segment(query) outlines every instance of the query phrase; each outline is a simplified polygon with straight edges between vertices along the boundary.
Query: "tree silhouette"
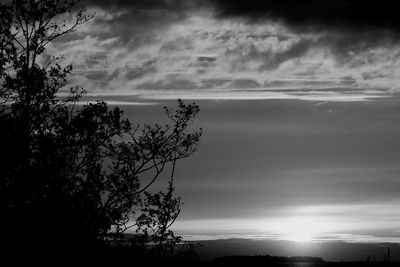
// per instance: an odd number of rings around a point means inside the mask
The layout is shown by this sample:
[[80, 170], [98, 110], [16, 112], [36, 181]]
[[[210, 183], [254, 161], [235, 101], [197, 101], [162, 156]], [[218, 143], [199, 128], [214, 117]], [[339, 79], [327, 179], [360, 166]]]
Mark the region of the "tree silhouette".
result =
[[[174, 196], [174, 173], [177, 160], [191, 156], [196, 149], [202, 133], [201, 129], [188, 133], [189, 125], [199, 112], [199, 107], [194, 104], [186, 104], [179, 100], [176, 110], [164, 109], [172, 125], [152, 125], [134, 126], [127, 120], [122, 118], [122, 112], [118, 107], [111, 109], [102, 101], [77, 108], [76, 103], [85, 92], [79, 88], [71, 88], [68, 96], [60, 97], [59, 90], [67, 86], [67, 77], [72, 73], [72, 66], [60, 66], [57, 56], [41, 65], [47, 45], [56, 38], [75, 31], [79, 26], [92, 18], [84, 9], [76, 10], [78, 1], [64, 0], [14, 0], [8, 5], [0, 5], [0, 149], [0, 210], [1, 214], [0, 227], [4, 232], [2, 241], [16, 245], [56, 247], [73, 244], [84, 246], [98, 244], [119, 236], [130, 228], [137, 233], [131, 241], [135, 246], [145, 247], [152, 240], [152, 247], [158, 254], [172, 249], [181, 239], [168, 230], [180, 213], [181, 199]], [[167, 192], [149, 193], [151, 186], [166, 170], [171, 170]], [[65, 21], [65, 15], [73, 15], [74, 21]]]

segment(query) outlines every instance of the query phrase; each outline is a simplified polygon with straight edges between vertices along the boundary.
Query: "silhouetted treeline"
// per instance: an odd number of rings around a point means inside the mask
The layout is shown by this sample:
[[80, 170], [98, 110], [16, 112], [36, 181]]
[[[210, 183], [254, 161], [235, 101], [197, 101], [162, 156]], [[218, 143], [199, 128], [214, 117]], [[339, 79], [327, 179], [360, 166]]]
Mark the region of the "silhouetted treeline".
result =
[[[169, 125], [134, 125], [123, 117], [122, 111], [118, 107], [111, 110], [103, 100], [77, 107], [78, 101], [85, 92], [82, 88], [71, 88], [68, 94], [60, 94], [68, 85], [68, 78], [72, 73], [73, 66], [62, 66], [59, 62], [60, 56], [47, 54], [46, 46], [54, 40], [75, 31], [82, 24], [94, 17], [82, 9], [78, 9], [76, 0], [13, 0], [6, 4], [0, 4], [0, 216], [1, 241], [7, 251], [36, 251], [35, 255], [57, 253], [89, 254], [118, 247], [123, 234], [128, 230], [135, 233], [129, 242], [129, 248], [139, 255], [148, 250], [154, 255], [158, 256], [164, 253], [171, 253], [182, 239], [169, 229], [180, 213], [181, 199], [175, 195], [174, 178], [176, 163], [181, 159], [190, 156], [196, 149], [202, 134], [201, 130], [189, 132], [188, 127], [200, 110], [196, 104], [186, 104], [179, 100], [176, 109], [163, 108], [170, 121]], [[168, 186], [164, 191], [154, 192], [149, 190], [161, 175], [168, 176]]]

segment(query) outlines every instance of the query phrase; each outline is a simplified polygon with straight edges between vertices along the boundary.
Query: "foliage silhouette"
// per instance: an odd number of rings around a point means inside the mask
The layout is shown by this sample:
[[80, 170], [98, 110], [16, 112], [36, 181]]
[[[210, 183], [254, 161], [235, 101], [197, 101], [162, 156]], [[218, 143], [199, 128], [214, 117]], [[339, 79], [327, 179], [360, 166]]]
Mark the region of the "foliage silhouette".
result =
[[[122, 118], [122, 112], [118, 107], [111, 109], [102, 101], [77, 108], [76, 103], [85, 91], [79, 88], [72, 88], [66, 97], [58, 93], [67, 86], [67, 77], [72, 73], [72, 66], [60, 66], [58, 57], [54, 57], [43, 64], [47, 44], [59, 37], [72, 32], [93, 17], [83, 9], [77, 10], [78, 0], [14, 0], [8, 5], [0, 5], [0, 145], [1, 149], [0, 160], [1, 177], [0, 182], [0, 210], [2, 217], [0, 226], [4, 231], [3, 242], [17, 246], [43, 246], [55, 248], [72, 244], [82, 246], [103, 244], [108, 241], [118, 241], [123, 233], [130, 228], [137, 232], [131, 243], [136, 247], [146, 248], [151, 240], [156, 254], [172, 250], [181, 239], [169, 229], [180, 213], [181, 199], [174, 196], [174, 173], [177, 160], [191, 156], [196, 149], [202, 133], [201, 129], [189, 133], [190, 124], [199, 112], [197, 104], [186, 104], [179, 100], [177, 110], [164, 109], [172, 125], [154, 125], [134, 126], [127, 120]], [[171, 172], [167, 191], [153, 194], [149, 192], [151, 185], [170, 168]], [[65, 20], [66, 15], [73, 16], [73, 20]]]

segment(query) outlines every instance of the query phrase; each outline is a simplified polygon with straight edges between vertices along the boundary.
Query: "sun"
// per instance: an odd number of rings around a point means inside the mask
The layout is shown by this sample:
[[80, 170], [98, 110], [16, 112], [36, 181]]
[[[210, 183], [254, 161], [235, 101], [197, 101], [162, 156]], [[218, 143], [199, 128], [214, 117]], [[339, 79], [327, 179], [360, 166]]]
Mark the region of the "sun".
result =
[[283, 239], [296, 242], [310, 242], [314, 241], [322, 234], [327, 232], [329, 228], [329, 224], [327, 222], [320, 220], [320, 218], [313, 216], [294, 216], [292, 217], [287, 217], [279, 222], [279, 225], [276, 225], [276, 231], [280, 234]]
[[306, 230], [307, 231], [301, 231], [293, 233], [288, 233], [286, 237], [288, 240], [296, 242], [301, 242], [301, 243], [305, 242], [309, 242], [313, 241], [314, 236], [315, 237], [314, 233]]

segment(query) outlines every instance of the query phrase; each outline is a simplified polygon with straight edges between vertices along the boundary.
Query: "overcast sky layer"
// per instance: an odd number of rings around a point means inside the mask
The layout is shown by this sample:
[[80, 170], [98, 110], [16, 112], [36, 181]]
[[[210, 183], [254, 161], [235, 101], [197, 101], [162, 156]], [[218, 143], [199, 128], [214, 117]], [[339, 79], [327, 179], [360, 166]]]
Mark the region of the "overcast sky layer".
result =
[[187, 1], [179, 0], [125, 1], [87, 1], [82, 2], [95, 17], [92, 21], [81, 27], [80, 31], [59, 40], [50, 47], [49, 53], [63, 53], [66, 57], [64, 64], [74, 64], [74, 75], [70, 83], [85, 87], [89, 94], [130, 94], [153, 99], [173, 99], [177, 97], [197, 99], [274, 99], [278, 98], [355, 100], [392, 95], [399, 91], [398, 55], [400, 51], [399, 40], [399, 20], [392, 3], [386, 0], [377, 4], [360, 1], [210, 1], [200, 0]]

